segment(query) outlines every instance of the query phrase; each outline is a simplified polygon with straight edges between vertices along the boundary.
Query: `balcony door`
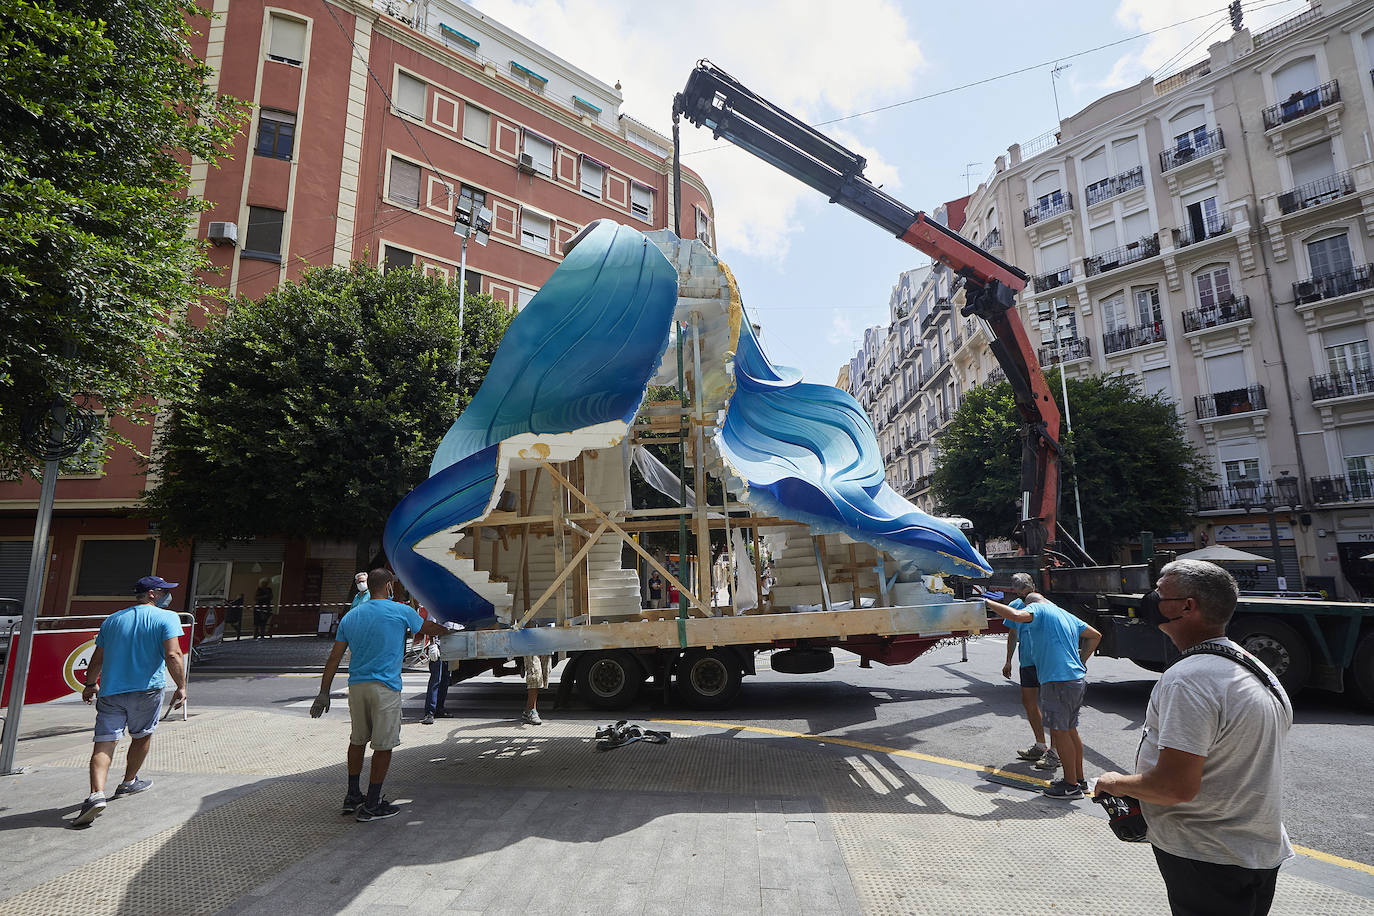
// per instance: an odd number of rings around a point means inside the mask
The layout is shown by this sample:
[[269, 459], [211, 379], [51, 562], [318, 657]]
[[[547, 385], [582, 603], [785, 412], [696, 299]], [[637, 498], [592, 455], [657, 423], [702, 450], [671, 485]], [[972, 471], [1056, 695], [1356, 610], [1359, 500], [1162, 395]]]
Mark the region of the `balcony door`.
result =
[[1306, 247], [1313, 278], [1320, 278], [1342, 273], [1353, 268], [1353, 261], [1347, 235], [1343, 233], [1338, 235], [1308, 243]]
[[1195, 282], [1200, 308], [1204, 310], [1213, 310], [1220, 302], [1232, 299], [1232, 288], [1229, 273], [1229, 266], [1224, 265], [1207, 269], [1195, 276]]
[[1366, 331], [1363, 325], [1352, 325], [1323, 331], [1323, 342], [1329, 372], [1334, 375], [1343, 375], [1347, 373], [1367, 374], [1370, 368], [1370, 353]]

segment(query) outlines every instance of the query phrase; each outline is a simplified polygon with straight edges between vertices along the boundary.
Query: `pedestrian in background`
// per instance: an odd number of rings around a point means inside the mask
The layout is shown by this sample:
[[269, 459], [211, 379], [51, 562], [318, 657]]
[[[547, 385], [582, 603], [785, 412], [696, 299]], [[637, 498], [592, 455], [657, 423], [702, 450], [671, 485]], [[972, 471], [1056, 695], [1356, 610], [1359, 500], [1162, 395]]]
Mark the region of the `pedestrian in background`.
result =
[[229, 602], [226, 608], [226, 625], [231, 625], [235, 630], [236, 641], [241, 639], [241, 634], [245, 601], [245, 596], [241, 593]]
[[524, 711], [521, 716], [521, 721], [526, 724], [542, 725], [542, 720], [537, 709], [537, 701], [540, 690], [547, 688], [551, 672], [552, 656], [528, 656], [522, 658], [522, 662], [527, 686], [527, 697]]
[[653, 571], [650, 576], [647, 586], [648, 594], [648, 606], [652, 609], [658, 609], [663, 607], [663, 581], [657, 571]]
[[350, 611], [364, 601], [370, 599], [368, 572], [357, 572], [354, 577], [355, 587], [355, 593], [351, 601], [349, 609]]
[[141, 793], [153, 784], [137, 775], [149, 751], [152, 734], [157, 726], [168, 672], [176, 685], [172, 705], [181, 706], [187, 697], [186, 673], [180, 641], [183, 630], [178, 614], [168, 610], [176, 584], [154, 576], [140, 578], [134, 588], [137, 603], [104, 619], [95, 638], [96, 647], [86, 673], [82, 701], [96, 706], [93, 752], [89, 764], [90, 791], [72, 825], [81, 827], [92, 823], [107, 806], [104, 789], [116, 744], [127, 730], [131, 741], [127, 754], [124, 779], [115, 790], [115, 798]]
[[260, 580], [258, 588], [255, 592], [253, 613], [254, 621], [254, 639], [269, 638], [268, 627], [272, 611], [273, 599], [273, 591], [270, 584], [270, 579], [265, 577]]
[[[374, 596], [351, 610], [342, 620], [323, 674], [319, 693], [311, 707], [311, 717], [318, 718], [329, 710], [332, 680], [345, 651], [350, 651], [348, 696], [351, 728], [347, 757], [348, 790], [343, 805], [343, 814], [352, 814], [361, 822], [394, 817], [400, 809], [383, 798], [382, 789], [394, 748], [399, 745], [401, 730], [402, 666], [409, 633], [435, 637], [447, 631], [440, 623], [423, 620], [416, 610], [393, 599], [394, 573], [380, 567], [369, 574], [369, 590]], [[360, 781], [367, 743], [371, 741], [373, 752], [367, 794], [363, 794]]]
[[1164, 566], [1156, 590], [1147, 597], [1146, 614], [1183, 654], [1160, 678], [1150, 697], [1134, 775], [1107, 772], [1097, 779], [1096, 792], [1139, 799], [1173, 914], [1264, 916], [1271, 907], [1279, 866], [1294, 856], [1282, 819], [1284, 745], [1292, 723], [1291, 702], [1270, 669], [1224, 635], [1240, 595], [1232, 575], [1215, 564], [1181, 558]]
[[[1015, 620], [1007, 620], [1008, 635], [1006, 658], [1002, 671], [1004, 677], [1010, 678], [1014, 654], [1019, 658], [1019, 677], [1021, 701], [1034, 736], [1034, 743], [1026, 749], [1017, 751], [1018, 758], [1034, 763], [1039, 769], [1056, 770], [1061, 765], [1058, 756], [1046, 743], [1042, 719], [1039, 708], [1039, 683], [1033, 649], [1033, 642], [1025, 624]], [[1039, 600], [1032, 577], [1024, 573], [1015, 573], [1009, 592], [1018, 596], [1007, 606], [1019, 609], [1023, 609], [1027, 600]]]

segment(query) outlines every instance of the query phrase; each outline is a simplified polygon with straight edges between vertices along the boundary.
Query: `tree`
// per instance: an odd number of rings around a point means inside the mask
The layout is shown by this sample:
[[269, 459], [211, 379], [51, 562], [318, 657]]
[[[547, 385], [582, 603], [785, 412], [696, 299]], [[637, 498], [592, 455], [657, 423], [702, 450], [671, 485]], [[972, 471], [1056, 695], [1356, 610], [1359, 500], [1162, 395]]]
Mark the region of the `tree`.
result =
[[[1065, 451], [1061, 469], [1060, 521], [1075, 535], [1071, 475], [1077, 470], [1087, 548], [1095, 557], [1106, 558], [1118, 544], [1141, 531], [1172, 532], [1188, 525], [1192, 495], [1209, 479], [1201, 453], [1189, 442], [1174, 403], [1161, 395], [1145, 396], [1131, 376], [1107, 375], [1068, 380], [1074, 432], [1071, 438], [1060, 428]], [[1019, 517], [1021, 450], [1018, 419], [1008, 382], [969, 391], [946, 432], [939, 439], [940, 454], [931, 480], [935, 498], [945, 511], [968, 517], [983, 535], [1009, 534]], [[1061, 390], [1057, 369], [1045, 374], [1058, 403]]]
[[356, 262], [351, 268], [321, 267], [255, 301], [241, 300], [228, 314], [189, 336], [198, 371], [197, 383], [171, 400], [169, 421], [153, 457], [157, 482], [148, 494], [147, 512], [160, 520], [165, 538], [225, 540], [267, 534], [356, 540], [359, 568], [366, 568], [392, 507], [426, 476], [437, 444], [479, 386], [512, 314], [488, 296], [468, 296], [463, 322], [461, 380], [458, 365], [459, 326], [458, 289], [439, 278], [393, 268], [384, 274]]
[[178, 335], [168, 332], [168, 321], [209, 292], [196, 273], [206, 265], [200, 243], [185, 232], [203, 204], [186, 196], [190, 156], [213, 160], [227, 149], [240, 120], [239, 104], [208, 89], [210, 70], [190, 53], [190, 20], [200, 14], [192, 0], [145, 0], [136, 4], [111, 0], [0, 0], [0, 217], [0, 469], [26, 465], [17, 445], [21, 418], [59, 395], [81, 393], [98, 399], [108, 411], [135, 415], [185, 381]]

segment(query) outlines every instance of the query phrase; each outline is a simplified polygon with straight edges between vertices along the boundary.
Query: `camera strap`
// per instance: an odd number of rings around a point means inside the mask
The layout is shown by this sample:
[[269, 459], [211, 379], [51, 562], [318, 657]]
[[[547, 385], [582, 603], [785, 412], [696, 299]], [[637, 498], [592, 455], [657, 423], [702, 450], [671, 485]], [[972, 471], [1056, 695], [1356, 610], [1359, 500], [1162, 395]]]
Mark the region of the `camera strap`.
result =
[[1181, 654], [1174, 664], [1191, 655], [1209, 654], [1231, 659], [1248, 670], [1258, 678], [1290, 713], [1292, 712], [1291, 702], [1275, 677], [1265, 669], [1247, 652], [1214, 642], [1204, 642], [1192, 647]]

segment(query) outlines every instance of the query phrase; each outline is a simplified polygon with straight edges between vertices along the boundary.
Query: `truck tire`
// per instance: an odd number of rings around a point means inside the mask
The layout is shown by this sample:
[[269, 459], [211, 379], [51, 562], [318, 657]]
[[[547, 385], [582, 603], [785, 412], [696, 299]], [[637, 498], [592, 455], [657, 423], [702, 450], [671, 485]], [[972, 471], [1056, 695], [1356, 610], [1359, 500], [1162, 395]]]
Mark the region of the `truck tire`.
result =
[[1288, 624], [1274, 617], [1261, 616], [1234, 618], [1227, 635], [1262, 661], [1278, 678], [1290, 697], [1296, 696], [1307, 683], [1311, 669], [1311, 652], [1302, 636]]
[[1357, 642], [1351, 665], [1347, 671], [1347, 680], [1359, 702], [1369, 709], [1374, 710], [1374, 629], [1367, 629]]
[[675, 681], [679, 697], [692, 708], [717, 710], [728, 707], [738, 695], [742, 682], [742, 669], [737, 657], [733, 652], [717, 648], [706, 650], [691, 650], [684, 654], [677, 664]]
[[591, 707], [606, 710], [619, 710], [631, 706], [639, 696], [644, 682], [644, 670], [631, 653], [623, 650], [611, 650], [590, 653], [582, 658], [577, 677], [577, 686], [580, 697]]

